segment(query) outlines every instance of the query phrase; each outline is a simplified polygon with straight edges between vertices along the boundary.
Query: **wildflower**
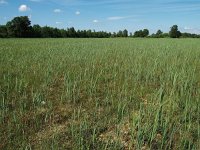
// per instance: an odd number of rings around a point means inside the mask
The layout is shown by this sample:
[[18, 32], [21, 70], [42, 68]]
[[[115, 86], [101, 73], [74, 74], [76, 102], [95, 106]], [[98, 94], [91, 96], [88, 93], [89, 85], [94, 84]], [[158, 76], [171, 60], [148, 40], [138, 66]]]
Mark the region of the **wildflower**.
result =
[[44, 105], [47, 103], [44, 101], [42, 101], [41, 104]]

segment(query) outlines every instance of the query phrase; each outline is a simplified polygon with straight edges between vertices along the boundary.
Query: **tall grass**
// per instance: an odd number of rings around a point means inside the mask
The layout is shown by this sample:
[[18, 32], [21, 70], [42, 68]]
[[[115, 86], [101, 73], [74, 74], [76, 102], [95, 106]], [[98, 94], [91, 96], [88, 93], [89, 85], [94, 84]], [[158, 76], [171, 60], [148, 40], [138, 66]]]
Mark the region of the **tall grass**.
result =
[[198, 39], [183, 39], [179, 40], [169, 39], [0, 39], [0, 149], [111, 149], [200, 149], [200, 58], [200, 43]]

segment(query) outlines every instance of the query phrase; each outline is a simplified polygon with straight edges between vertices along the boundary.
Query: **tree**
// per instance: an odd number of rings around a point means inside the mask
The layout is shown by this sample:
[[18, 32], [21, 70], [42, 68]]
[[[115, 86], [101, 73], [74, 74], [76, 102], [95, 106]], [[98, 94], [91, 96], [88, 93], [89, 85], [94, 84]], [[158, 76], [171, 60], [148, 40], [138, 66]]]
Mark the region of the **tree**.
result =
[[158, 30], [156, 33], [156, 37], [159, 38], [161, 38], [163, 33], [161, 30]]
[[134, 37], [147, 37], [149, 34], [149, 30], [148, 29], [144, 29], [144, 30], [135, 31], [134, 33]]
[[143, 31], [141, 30], [137, 31], [134, 32], [134, 37], [143, 37]]
[[118, 34], [117, 32], [117, 37], [123, 37], [123, 31], [119, 30]]
[[169, 33], [164, 33], [162, 34], [163, 38], [169, 38]]
[[21, 17], [16, 17], [12, 20], [10, 21], [6, 24], [8, 32], [8, 35], [11, 37], [30, 37], [31, 27], [31, 22], [28, 17], [29, 16], [19, 16]]
[[61, 38], [62, 37], [61, 32], [58, 28], [54, 28], [52, 29], [53, 31], [53, 38]]
[[60, 32], [62, 37], [65, 38], [68, 36], [67, 33], [67, 31], [63, 29], [61, 29]]
[[170, 33], [169, 31], [169, 36], [172, 38], [179, 38], [181, 36], [181, 32], [178, 30], [178, 26], [177, 25], [173, 25], [171, 28]]
[[114, 31], [111, 37], [117, 37], [116, 31], [115, 33]]
[[32, 30], [32, 37], [37, 37], [38, 38], [42, 37], [42, 28], [38, 25], [33, 25]]
[[52, 38], [53, 36], [53, 31], [51, 27], [45, 26], [43, 27], [42, 28], [41, 33], [43, 38]]
[[87, 33], [87, 37], [92, 37], [93, 35], [93, 34], [91, 30], [87, 30], [86, 33]]
[[7, 27], [4, 25], [0, 25], [0, 38], [6, 38], [8, 33], [7, 32]]
[[143, 32], [143, 37], [147, 37], [149, 34], [149, 30], [148, 29], [144, 29]]
[[123, 37], [128, 37], [128, 30], [125, 29], [123, 32]]
[[156, 33], [157, 36], [158, 34], [158, 36], [164, 33], [159, 29]]
[[74, 27], [69, 28], [67, 29], [69, 37], [74, 38], [76, 37], [76, 29], [75, 31]]

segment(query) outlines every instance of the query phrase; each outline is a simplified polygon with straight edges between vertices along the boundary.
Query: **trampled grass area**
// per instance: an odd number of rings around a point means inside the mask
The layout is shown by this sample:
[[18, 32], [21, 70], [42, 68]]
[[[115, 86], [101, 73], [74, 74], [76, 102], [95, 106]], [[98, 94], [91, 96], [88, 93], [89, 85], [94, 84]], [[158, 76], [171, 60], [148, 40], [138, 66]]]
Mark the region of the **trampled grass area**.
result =
[[200, 43], [199, 39], [133, 39], [128, 39], [0, 39], [0, 149], [89, 149], [93, 150], [106, 149], [141, 149], [145, 150], [150, 149], [200, 149]]

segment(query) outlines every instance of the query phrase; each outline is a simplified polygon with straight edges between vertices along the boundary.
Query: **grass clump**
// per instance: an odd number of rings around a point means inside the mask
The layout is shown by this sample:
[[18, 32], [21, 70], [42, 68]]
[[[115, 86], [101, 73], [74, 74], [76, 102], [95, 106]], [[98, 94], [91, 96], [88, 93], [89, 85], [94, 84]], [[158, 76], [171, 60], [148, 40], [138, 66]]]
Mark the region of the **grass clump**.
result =
[[122, 39], [117, 39], [0, 39], [0, 46], [0, 142], [0, 149], [115, 149], [200, 149], [200, 108], [199, 104], [200, 96], [200, 50], [200, 45], [198, 39]]

